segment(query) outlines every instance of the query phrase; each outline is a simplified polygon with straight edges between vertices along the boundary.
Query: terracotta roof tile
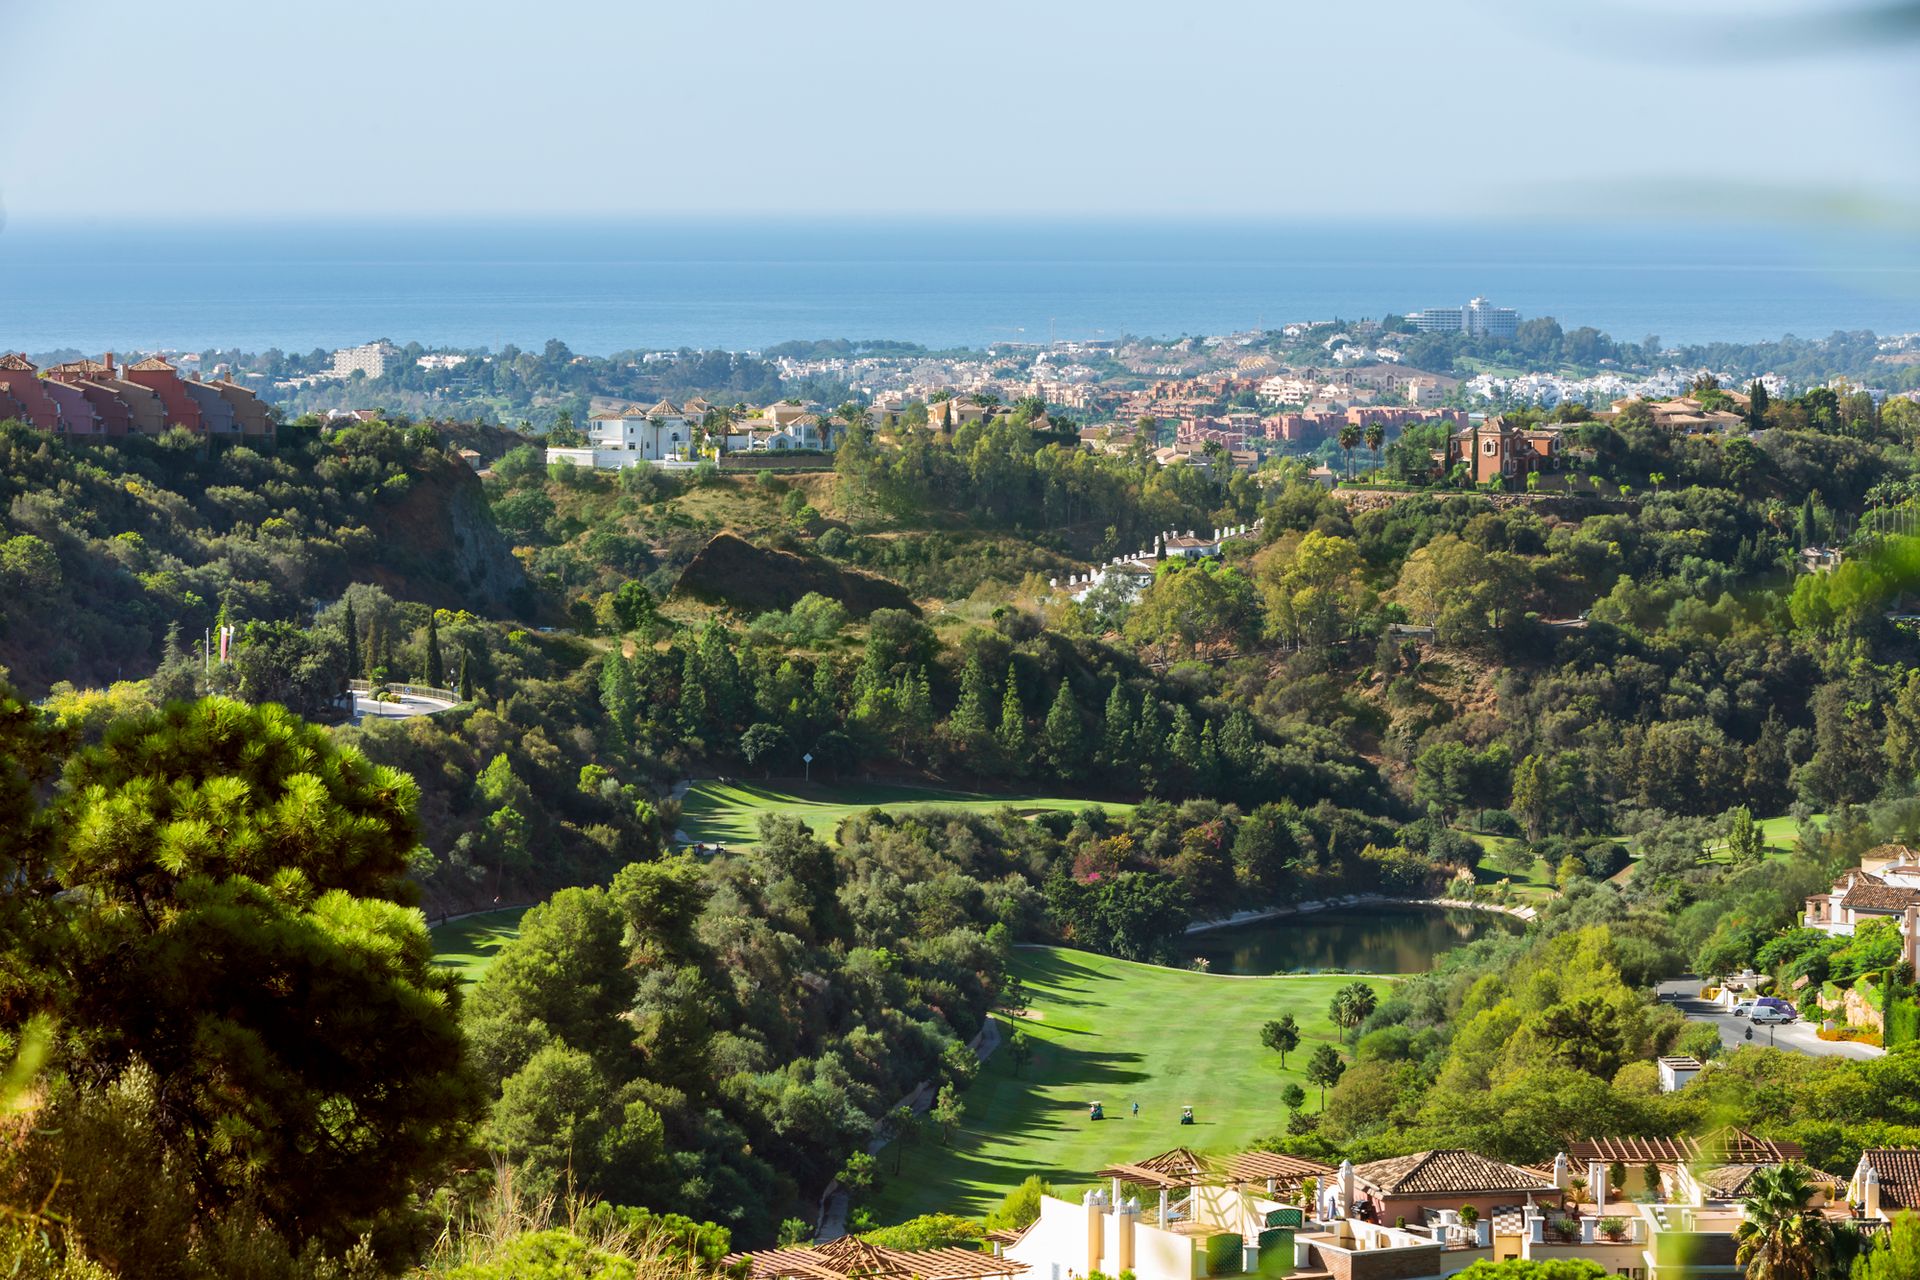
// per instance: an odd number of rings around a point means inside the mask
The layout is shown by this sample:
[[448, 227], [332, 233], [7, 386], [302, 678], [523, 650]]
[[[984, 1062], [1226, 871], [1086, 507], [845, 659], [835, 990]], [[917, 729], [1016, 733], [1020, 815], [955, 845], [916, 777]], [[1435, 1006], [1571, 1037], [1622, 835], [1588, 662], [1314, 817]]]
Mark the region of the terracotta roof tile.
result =
[[1920, 906], [1920, 889], [1874, 884], [1858, 883], [1850, 889], [1840, 903], [1841, 909], [1874, 912], [1900, 912], [1911, 906]]
[[1553, 1182], [1527, 1170], [1463, 1150], [1442, 1149], [1356, 1166], [1354, 1175], [1388, 1195], [1443, 1194], [1468, 1194], [1495, 1191], [1553, 1191]]
[[1864, 1150], [1863, 1158], [1879, 1176], [1882, 1207], [1908, 1210], [1920, 1209], [1920, 1148], [1885, 1148]]

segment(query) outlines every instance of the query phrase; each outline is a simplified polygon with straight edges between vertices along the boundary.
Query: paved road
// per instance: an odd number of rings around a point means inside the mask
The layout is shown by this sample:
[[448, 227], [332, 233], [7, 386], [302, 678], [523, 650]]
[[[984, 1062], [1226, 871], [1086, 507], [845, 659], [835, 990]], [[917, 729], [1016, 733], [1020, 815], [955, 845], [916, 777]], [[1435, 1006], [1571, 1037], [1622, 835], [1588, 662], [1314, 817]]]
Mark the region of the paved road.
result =
[[[1697, 977], [1660, 983], [1659, 990], [1664, 998], [1692, 1020], [1714, 1023], [1719, 1028], [1723, 1044], [1733, 1049], [1750, 1044], [1775, 1047], [1815, 1056], [1836, 1056], [1864, 1059], [1882, 1056], [1883, 1050], [1869, 1045], [1847, 1041], [1822, 1041], [1817, 1036], [1817, 1022], [1798, 1021], [1791, 1023], [1751, 1026], [1745, 1017], [1736, 1017], [1713, 1004], [1696, 998], [1702, 983]], [[1753, 1032], [1751, 1041], [1746, 1038], [1748, 1030]]]
[[403, 718], [431, 714], [449, 709], [458, 704], [416, 695], [395, 695], [396, 701], [377, 701], [368, 695], [355, 693], [354, 719], [358, 720], [370, 716], [385, 718]]

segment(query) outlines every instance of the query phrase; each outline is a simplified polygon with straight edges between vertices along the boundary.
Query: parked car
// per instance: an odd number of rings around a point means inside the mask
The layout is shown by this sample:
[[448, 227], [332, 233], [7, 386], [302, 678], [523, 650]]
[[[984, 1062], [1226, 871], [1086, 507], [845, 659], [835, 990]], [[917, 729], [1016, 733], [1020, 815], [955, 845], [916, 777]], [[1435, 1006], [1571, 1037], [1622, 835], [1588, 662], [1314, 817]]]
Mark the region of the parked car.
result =
[[1769, 1005], [1756, 1004], [1748, 1015], [1753, 1024], [1767, 1024], [1788, 1023], [1795, 1020], [1795, 1015], [1790, 1009]]

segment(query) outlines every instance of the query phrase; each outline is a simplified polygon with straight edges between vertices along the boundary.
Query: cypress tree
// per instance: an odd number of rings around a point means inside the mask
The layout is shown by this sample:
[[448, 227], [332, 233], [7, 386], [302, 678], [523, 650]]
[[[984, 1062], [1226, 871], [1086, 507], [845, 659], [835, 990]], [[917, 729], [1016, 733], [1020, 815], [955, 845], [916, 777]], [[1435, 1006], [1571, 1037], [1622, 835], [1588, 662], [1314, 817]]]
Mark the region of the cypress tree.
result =
[[1017, 770], [1024, 765], [1027, 747], [1025, 718], [1019, 693], [1016, 669], [1010, 661], [1003, 695], [1000, 722], [996, 732], [996, 740], [1008, 768]]
[[1765, 415], [1769, 406], [1770, 396], [1763, 382], [1756, 378], [1749, 388], [1750, 403], [1748, 412], [1750, 429], [1761, 430], [1765, 424]]
[[346, 669], [349, 679], [362, 670], [359, 633], [356, 613], [350, 599], [345, 604], [343, 627], [346, 650]]
[[1799, 519], [1799, 532], [1800, 544], [1802, 548], [1813, 546], [1817, 539], [1817, 517], [1814, 496], [1811, 490], [1805, 497]]
[[460, 658], [458, 691], [461, 702], [470, 702], [474, 701], [475, 691], [470, 669], [471, 656], [469, 651], [462, 649]]
[[425, 683], [432, 688], [441, 688], [445, 686], [446, 674], [437, 631], [437, 611], [430, 612], [425, 643], [426, 648], [425, 661]]

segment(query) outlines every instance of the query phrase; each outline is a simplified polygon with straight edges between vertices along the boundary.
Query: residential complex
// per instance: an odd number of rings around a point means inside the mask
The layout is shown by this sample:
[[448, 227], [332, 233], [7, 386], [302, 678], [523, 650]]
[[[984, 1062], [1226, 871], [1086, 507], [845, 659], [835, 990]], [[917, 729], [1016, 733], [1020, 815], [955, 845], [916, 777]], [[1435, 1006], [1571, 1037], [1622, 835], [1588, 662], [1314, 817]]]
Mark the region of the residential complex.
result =
[[[1433, 1150], [1367, 1163], [1334, 1165], [1260, 1150], [1214, 1159], [1183, 1147], [1097, 1171], [1102, 1184], [1075, 1197], [1044, 1196], [1036, 1220], [1021, 1231], [990, 1236], [992, 1253], [949, 1262], [946, 1250], [864, 1254], [845, 1267], [856, 1246], [840, 1241], [806, 1250], [777, 1250], [744, 1258], [752, 1278], [826, 1280], [872, 1275], [951, 1280], [1022, 1275], [1047, 1280], [1130, 1273], [1140, 1280], [1185, 1280], [1258, 1274], [1316, 1280], [1444, 1280], [1478, 1261], [1582, 1259], [1632, 1280], [1701, 1280], [1736, 1275], [1734, 1233], [1746, 1216], [1743, 1201], [1761, 1171], [1805, 1160], [1799, 1147], [1728, 1127], [1696, 1138], [1583, 1140], [1540, 1167], [1518, 1166], [1461, 1149]], [[1920, 1151], [1876, 1150], [1863, 1156], [1851, 1179], [1809, 1169], [1807, 1209], [1870, 1233], [1884, 1228], [1888, 1214], [1920, 1199]]]
[[264, 437], [273, 433], [273, 422], [267, 408], [253, 392], [227, 379], [211, 382], [181, 378], [171, 362], [157, 355], [119, 367], [110, 351], [100, 360], [75, 360], [39, 370], [22, 354], [0, 354], [0, 420], [16, 419], [41, 430], [80, 439], [162, 434], [175, 428], [206, 437]]

